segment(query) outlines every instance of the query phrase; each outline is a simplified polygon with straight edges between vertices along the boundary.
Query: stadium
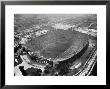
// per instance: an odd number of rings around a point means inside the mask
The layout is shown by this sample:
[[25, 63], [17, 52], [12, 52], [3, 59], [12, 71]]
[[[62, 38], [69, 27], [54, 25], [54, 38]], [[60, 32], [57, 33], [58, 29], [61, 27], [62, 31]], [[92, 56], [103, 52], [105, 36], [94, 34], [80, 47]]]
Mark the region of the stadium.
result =
[[[15, 46], [15, 49], [20, 51], [15, 51], [15, 58], [18, 62], [16, 63], [15, 70], [20, 70], [22, 75], [27, 76], [75, 76], [73, 75], [78, 76], [82, 75], [86, 76], [92, 74], [90, 73], [92, 69], [90, 68], [88, 72], [87, 68], [90, 66], [94, 66], [93, 64], [97, 63], [96, 62], [96, 48], [97, 44], [96, 35], [96, 29], [94, 32], [94, 29], [89, 31], [89, 29], [83, 30], [84, 29], [88, 27], [87, 23], [85, 27], [84, 26], [85, 24], [75, 25], [62, 23], [56, 25], [56, 23], [49, 25], [51, 24], [45, 24], [37, 26], [33, 26], [27, 29], [22, 31], [22, 34], [16, 35], [15, 36], [22, 40], [18, 42], [18, 46]], [[17, 24], [18, 28], [15, 29], [24, 29], [20, 27], [19, 28], [19, 24]], [[81, 21], [85, 20], [85, 17], [81, 17], [84, 18], [79, 20]], [[19, 72], [15, 71], [15, 75], [17, 76], [18, 75], [17, 73]], [[89, 63], [92, 59], [92, 65]], [[75, 23], [73, 24], [79, 23], [79, 21], [78, 21]], [[77, 67], [77, 64], [79, 65], [81, 66]], [[94, 20], [90, 21], [93, 23]], [[77, 29], [80, 27], [80, 30]], [[24, 41], [23, 43], [23, 39], [25, 39]], [[40, 75], [39, 72], [36, 71], [40, 71]], [[85, 72], [86, 70], [86, 74]]]

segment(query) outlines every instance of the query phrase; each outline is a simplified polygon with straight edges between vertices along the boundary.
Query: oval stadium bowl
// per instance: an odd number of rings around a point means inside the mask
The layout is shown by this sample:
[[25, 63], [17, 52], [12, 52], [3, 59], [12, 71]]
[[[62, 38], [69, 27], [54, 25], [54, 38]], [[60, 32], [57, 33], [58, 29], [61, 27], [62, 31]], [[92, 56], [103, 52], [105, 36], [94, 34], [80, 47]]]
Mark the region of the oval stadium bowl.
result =
[[80, 32], [69, 29], [69, 30], [58, 29], [56, 30], [51, 30], [46, 33], [48, 34], [43, 35], [32, 40], [30, 40], [32, 41], [28, 43], [28, 47], [32, 50], [35, 51], [39, 51], [41, 56], [45, 57], [46, 58], [50, 58], [54, 61], [57, 60], [55, 61], [60, 60], [64, 60], [72, 56], [73, 56], [81, 51], [88, 43], [88, 36], [86, 34], [80, 33]]

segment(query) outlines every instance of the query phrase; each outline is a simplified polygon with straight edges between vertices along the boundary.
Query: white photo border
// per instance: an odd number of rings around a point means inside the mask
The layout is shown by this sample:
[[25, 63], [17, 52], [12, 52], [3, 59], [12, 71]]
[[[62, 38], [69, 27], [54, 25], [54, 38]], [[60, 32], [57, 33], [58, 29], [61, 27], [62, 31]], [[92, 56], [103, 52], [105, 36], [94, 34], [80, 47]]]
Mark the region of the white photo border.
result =
[[[6, 85], [106, 85], [106, 5], [6, 5], [5, 12], [5, 49], [5, 79]], [[60, 76], [62, 77], [56, 76], [39, 76], [14, 76], [14, 61], [13, 63], [14, 57], [14, 14], [65, 14], [97, 14], [97, 76]]]

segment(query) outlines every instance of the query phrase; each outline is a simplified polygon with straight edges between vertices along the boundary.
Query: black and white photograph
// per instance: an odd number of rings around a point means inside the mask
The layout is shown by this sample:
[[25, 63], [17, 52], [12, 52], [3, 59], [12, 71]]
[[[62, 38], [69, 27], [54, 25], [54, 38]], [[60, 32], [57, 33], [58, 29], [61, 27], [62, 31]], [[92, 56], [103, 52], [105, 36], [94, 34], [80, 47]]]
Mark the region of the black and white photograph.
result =
[[93, 4], [93, 5], [88, 3], [84, 4], [84, 3], [79, 4], [71, 3], [66, 3], [62, 4], [58, 2], [54, 3], [53, 2], [49, 3], [40, 2], [36, 3], [24, 2], [18, 4], [21, 5], [6, 5], [4, 15], [5, 22], [4, 23], [5, 25], [2, 31], [6, 31], [1, 35], [5, 36], [3, 41], [5, 42], [2, 48], [6, 47], [2, 53], [5, 53], [4, 60], [1, 66], [5, 66], [5, 84], [8, 85], [101, 85], [105, 85], [106, 81], [106, 27], [107, 23], [106, 22], [106, 5]]
[[14, 57], [13, 61], [14, 63], [14, 68], [13, 75], [16, 76], [97, 76], [97, 14], [46, 14], [24, 14], [20, 13], [22, 14], [14, 14]]

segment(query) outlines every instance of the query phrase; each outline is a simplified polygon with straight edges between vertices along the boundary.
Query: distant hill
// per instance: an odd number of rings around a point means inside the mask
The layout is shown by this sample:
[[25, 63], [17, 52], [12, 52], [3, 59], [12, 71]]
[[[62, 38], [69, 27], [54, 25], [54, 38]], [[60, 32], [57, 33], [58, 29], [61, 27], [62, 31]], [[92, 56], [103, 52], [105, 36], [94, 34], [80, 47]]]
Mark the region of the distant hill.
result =
[[81, 27], [85, 26], [83, 27], [87, 27], [92, 23], [94, 23], [94, 25], [92, 25], [92, 29], [93, 28], [97, 29], [97, 15], [95, 14], [15, 14], [14, 17], [14, 21], [15, 31], [20, 31], [30, 28], [34, 25], [40, 25], [45, 24], [50, 25], [58, 23], [60, 23], [74, 25], [74, 24], [79, 26]]

